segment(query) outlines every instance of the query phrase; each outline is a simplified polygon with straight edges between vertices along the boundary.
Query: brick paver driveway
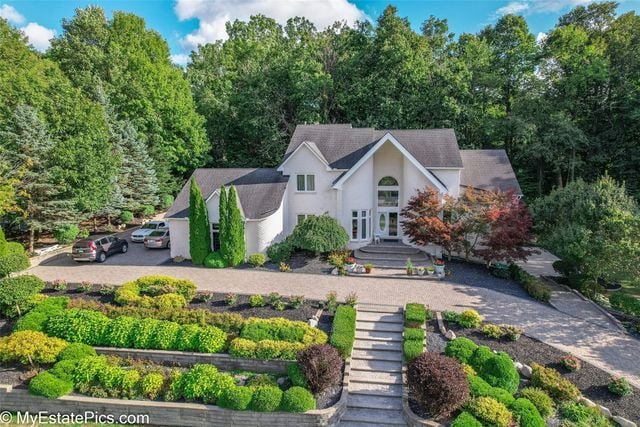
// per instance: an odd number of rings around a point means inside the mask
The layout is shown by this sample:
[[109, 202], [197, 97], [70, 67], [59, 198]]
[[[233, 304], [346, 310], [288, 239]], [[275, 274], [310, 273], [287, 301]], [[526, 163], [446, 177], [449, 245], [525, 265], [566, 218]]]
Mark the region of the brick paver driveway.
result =
[[336, 290], [342, 299], [350, 292], [356, 292], [361, 303], [401, 305], [409, 301], [422, 301], [437, 310], [449, 309], [458, 311], [471, 307], [475, 308], [489, 321], [515, 324], [525, 328], [527, 334], [564, 351], [570, 352], [612, 373], [624, 375], [637, 386], [640, 386], [640, 366], [637, 362], [640, 341], [626, 335], [571, 316], [526, 297], [497, 291], [489, 288], [445, 281], [425, 281], [286, 273], [231, 269], [215, 270], [188, 266], [161, 265], [134, 266], [87, 264], [72, 266], [46, 264], [30, 269], [30, 273], [38, 275], [46, 280], [64, 279], [70, 282], [89, 281], [97, 283], [119, 284], [143, 275], [164, 274], [193, 280], [202, 289], [221, 292], [254, 293], [278, 292], [284, 295], [304, 295], [308, 298], [323, 299], [329, 290]]

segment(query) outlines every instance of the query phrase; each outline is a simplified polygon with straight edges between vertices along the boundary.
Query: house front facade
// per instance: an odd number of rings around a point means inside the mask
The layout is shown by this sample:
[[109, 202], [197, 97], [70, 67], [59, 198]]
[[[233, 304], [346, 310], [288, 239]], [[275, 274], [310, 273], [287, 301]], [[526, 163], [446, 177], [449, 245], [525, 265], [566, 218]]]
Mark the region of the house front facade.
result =
[[[273, 169], [197, 169], [192, 176], [200, 187], [207, 203], [212, 236], [212, 251], [220, 247], [217, 235], [219, 190], [221, 186], [236, 186], [238, 201], [244, 220], [247, 254], [263, 252], [272, 244], [285, 239], [306, 216], [327, 214], [333, 217], [343, 226], [350, 238], [348, 247], [354, 249], [367, 245], [376, 239], [398, 241], [409, 244], [408, 238], [402, 232], [400, 212], [419, 189], [432, 188], [442, 195], [457, 197], [468, 187], [483, 190], [511, 190], [521, 193], [516, 177], [504, 150], [460, 150], [453, 129], [397, 130], [379, 130], [371, 128], [354, 128], [348, 124], [333, 125], [299, 125], [295, 130], [280, 167]], [[190, 182], [187, 182], [166, 215], [171, 231], [171, 256], [189, 258], [188, 205]], [[421, 249], [434, 254], [439, 251], [435, 246]]]

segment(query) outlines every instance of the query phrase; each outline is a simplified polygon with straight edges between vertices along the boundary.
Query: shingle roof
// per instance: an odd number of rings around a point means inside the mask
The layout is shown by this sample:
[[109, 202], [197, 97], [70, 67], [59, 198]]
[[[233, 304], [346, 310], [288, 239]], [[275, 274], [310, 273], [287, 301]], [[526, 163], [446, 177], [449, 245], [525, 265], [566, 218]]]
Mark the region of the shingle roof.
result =
[[330, 125], [297, 125], [285, 155], [285, 160], [304, 142], [313, 143], [327, 160], [330, 166], [337, 169], [349, 169], [388, 132], [392, 135], [426, 168], [446, 167], [459, 168], [463, 166], [460, 156], [456, 137], [453, 129], [386, 130], [379, 130], [372, 128], [354, 128], [349, 124], [334, 124]]
[[460, 150], [460, 153], [464, 167], [461, 173], [461, 180], [460, 185], [464, 187], [469, 187], [486, 190], [497, 190], [504, 191], [513, 190], [518, 194], [522, 194], [522, 192], [510, 162], [505, 151], [501, 149], [495, 149], [493, 150]]
[[289, 178], [274, 169], [260, 168], [256, 169], [244, 168], [228, 168], [215, 169], [196, 169], [176, 198], [173, 204], [164, 216], [168, 218], [184, 218], [188, 216], [189, 204], [190, 180], [195, 178], [205, 200], [210, 197], [213, 192], [223, 186], [235, 186], [245, 216], [249, 219], [261, 219], [270, 215], [280, 207], [287, 184]]

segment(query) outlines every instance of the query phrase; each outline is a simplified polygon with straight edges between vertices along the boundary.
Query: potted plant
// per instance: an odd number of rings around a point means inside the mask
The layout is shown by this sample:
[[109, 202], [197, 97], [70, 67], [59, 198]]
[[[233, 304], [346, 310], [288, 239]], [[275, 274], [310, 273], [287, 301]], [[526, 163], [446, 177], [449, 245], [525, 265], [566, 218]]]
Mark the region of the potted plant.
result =
[[370, 274], [374, 266], [374, 265], [369, 263], [364, 265], [365, 271], [366, 274]]
[[350, 272], [353, 272], [357, 266], [356, 261], [354, 257], [347, 257], [345, 260], [345, 265], [346, 269]]
[[408, 258], [406, 262], [406, 273], [408, 276], [412, 276], [414, 268], [412, 262], [410, 258]]
[[444, 275], [445, 271], [445, 264], [444, 260], [440, 259], [436, 259], [434, 262], [434, 267], [436, 274], [440, 275]]
[[435, 269], [434, 266], [428, 266], [426, 269], [426, 270], [428, 274], [429, 275], [433, 275], [435, 273]]
[[416, 268], [418, 269], [417, 270], [418, 276], [423, 276], [425, 273], [425, 268], [421, 266]]

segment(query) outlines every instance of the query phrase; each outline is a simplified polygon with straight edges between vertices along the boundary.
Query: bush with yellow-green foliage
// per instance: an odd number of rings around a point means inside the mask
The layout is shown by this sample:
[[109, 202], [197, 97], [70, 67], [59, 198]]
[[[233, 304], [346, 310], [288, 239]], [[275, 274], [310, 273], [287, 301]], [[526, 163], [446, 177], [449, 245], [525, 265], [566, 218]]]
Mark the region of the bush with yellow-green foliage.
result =
[[321, 330], [301, 321], [293, 321], [282, 318], [273, 318], [269, 319], [257, 318], [250, 318], [245, 321], [240, 334], [241, 338], [248, 339], [257, 342], [263, 340], [276, 340], [294, 342], [299, 342], [308, 345], [326, 343], [328, 339], [327, 335]]
[[505, 405], [490, 397], [477, 397], [472, 399], [465, 404], [465, 409], [484, 424], [497, 427], [510, 427], [513, 423], [513, 417], [511, 413]]
[[551, 368], [545, 367], [536, 363], [531, 364], [532, 369], [531, 384], [535, 387], [539, 387], [548, 393], [554, 399], [562, 401], [576, 401], [581, 395], [581, 393], [577, 387], [568, 380], [563, 377], [559, 372]]
[[19, 331], [5, 337], [0, 338], [0, 362], [4, 363], [11, 362], [18, 362], [22, 364], [29, 365], [49, 364], [55, 362], [62, 351], [68, 346], [68, 342], [61, 339], [49, 337], [42, 332], [34, 331]]
[[184, 279], [179, 279], [168, 276], [143, 276], [134, 281], [125, 283], [116, 290], [114, 296], [114, 300], [121, 305], [130, 305], [143, 307], [168, 308], [173, 308], [175, 309], [184, 307], [192, 300], [196, 293], [197, 287], [192, 281]]

